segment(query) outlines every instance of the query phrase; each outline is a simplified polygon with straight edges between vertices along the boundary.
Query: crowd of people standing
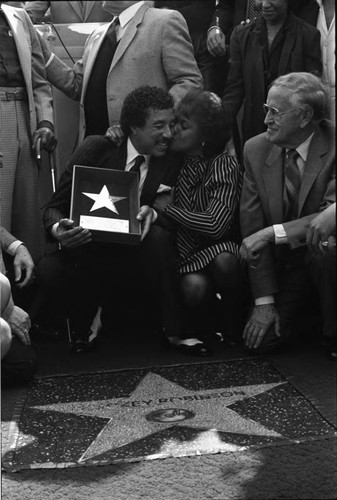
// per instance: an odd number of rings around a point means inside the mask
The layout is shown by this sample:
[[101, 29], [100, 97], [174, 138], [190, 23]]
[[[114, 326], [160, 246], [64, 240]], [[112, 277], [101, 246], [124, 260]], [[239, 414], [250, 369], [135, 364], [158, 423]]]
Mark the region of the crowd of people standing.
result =
[[[2, 250], [6, 253], [5, 265], [16, 267], [11, 287], [32, 288], [42, 309], [52, 304], [68, 318], [73, 353], [89, 352], [96, 347], [95, 320], [102, 311], [103, 326], [113, 295], [111, 279], [130, 289], [134, 282], [142, 285], [159, 318], [164, 341], [185, 353], [198, 356], [212, 355], [205, 334], [213, 301], [218, 301], [219, 327], [228, 340], [254, 352], [266, 352], [287, 342], [293, 334], [294, 320], [302, 303], [315, 296], [321, 320], [321, 333], [328, 355], [337, 360], [336, 299], [335, 202], [335, 94], [334, 3], [329, 0], [261, 0], [249, 1], [200, 1], [0, 2], [0, 160]], [[70, 220], [71, 187], [74, 164], [138, 172], [142, 242], [137, 246], [97, 243], [91, 231]], [[41, 215], [38, 191], [39, 176], [36, 154], [40, 146], [50, 152], [56, 148], [57, 132], [54, 128], [52, 85], [80, 104], [79, 145], [63, 170], [55, 192]], [[33, 23], [41, 22], [49, 7], [52, 22], [102, 22], [87, 38], [82, 58], [71, 67], [58, 58], [36, 31]], [[11, 316], [15, 311], [14, 306], [4, 320], [3, 365], [10, 364], [10, 332], [29, 343], [29, 322], [24, 316], [24, 336]], [[55, 244], [55, 252], [44, 256], [43, 233], [46, 240]], [[11, 297], [9, 283], [3, 282], [7, 292], [6, 309]], [[39, 314], [32, 299], [30, 316]], [[24, 373], [32, 375], [32, 361]], [[27, 367], [27, 354], [22, 359]]]

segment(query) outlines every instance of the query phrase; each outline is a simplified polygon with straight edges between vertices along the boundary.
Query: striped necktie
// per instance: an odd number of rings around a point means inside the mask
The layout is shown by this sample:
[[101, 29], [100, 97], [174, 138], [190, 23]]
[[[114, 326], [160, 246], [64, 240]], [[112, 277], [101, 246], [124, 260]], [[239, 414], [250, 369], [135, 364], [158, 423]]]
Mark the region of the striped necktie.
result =
[[285, 221], [290, 220], [297, 218], [298, 206], [299, 193], [301, 184], [301, 175], [297, 164], [297, 160], [300, 154], [294, 149], [290, 149], [287, 153], [285, 161], [284, 180], [285, 178], [284, 193], [284, 215]]

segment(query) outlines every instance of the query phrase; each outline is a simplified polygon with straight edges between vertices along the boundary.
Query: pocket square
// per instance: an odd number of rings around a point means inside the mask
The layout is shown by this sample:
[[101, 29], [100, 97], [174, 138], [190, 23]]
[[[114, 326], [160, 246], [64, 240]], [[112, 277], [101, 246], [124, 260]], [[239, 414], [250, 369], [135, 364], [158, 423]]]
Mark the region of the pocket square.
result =
[[161, 193], [168, 192], [172, 190], [172, 187], [170, 186], [168, 186], [164, 184], [160, 184], [158, 188], [157, 193]]

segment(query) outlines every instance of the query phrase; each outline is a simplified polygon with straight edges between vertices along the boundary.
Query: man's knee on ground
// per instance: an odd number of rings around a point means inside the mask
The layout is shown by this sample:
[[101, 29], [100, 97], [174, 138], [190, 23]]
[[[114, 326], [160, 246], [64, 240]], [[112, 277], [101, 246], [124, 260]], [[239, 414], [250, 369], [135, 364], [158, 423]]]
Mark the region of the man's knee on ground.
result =
[[10, 283], [8, 279], [4, 274], [0, 273], [0, 288], [1, 292], [0, 297], [1, 307], [0, 311], [2, 315], [3, 312], [6, 308], [9, 302], [11, 294], [11, 288]]
[[10, 348], [12, 340], [12, 335], [10, 327], [6, 321], [2, 318], [0, 318], [0, 343], [1, 355], [1, 359], [5, 358], [4, 357], [8, 352]]

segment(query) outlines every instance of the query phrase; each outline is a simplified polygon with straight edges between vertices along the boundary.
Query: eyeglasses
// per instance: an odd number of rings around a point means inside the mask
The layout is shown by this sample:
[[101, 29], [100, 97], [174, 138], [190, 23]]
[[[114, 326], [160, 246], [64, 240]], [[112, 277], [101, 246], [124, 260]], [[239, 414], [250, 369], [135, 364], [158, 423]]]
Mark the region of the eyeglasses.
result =
[[263, 104], [263, 109], [266, 116], [269, 112], [271, 114], [272, 118], [277, 119], [278, 119], [283, 115], [294, 111], [298, 109], [299, 108], [294, 108], [281, 112], [276, 108], [266, 105], [268, 104]]

